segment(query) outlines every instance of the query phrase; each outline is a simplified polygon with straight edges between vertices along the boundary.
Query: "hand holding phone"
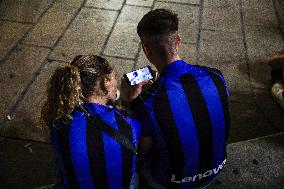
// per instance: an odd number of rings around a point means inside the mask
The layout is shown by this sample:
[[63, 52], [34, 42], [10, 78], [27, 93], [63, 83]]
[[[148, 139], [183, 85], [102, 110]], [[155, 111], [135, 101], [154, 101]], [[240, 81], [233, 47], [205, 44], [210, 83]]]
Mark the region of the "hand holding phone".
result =
[[139, 83], [133, 86], [131, 86], [131, 92], [129, 97], [131, 100], [134, 99], [139, 96], [144, 89], [148, 87], [146, 86], [148, 86], [153, 83], [151, 80], [146, 80], [144, 81]]
[[140, 83], [145, 81], [154, 79], [154, 73], [149, 65], [145, 67], [141, 68], [132, 72], [131, 72], [124, 74], [124, 77], [128, 84], [128, 85], [133, 86], [134, 86]]

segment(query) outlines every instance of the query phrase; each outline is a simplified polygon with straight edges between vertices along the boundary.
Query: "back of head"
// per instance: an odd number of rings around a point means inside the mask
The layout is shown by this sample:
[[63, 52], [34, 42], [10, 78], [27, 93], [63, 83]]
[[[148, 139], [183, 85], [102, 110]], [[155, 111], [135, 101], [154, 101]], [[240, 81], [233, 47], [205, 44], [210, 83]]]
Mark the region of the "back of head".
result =
[[61, 120], [66, 123], [72, 119], [71, 115], [75, 108], [79, 106], [80, 102], [87, 98], [91, 96], [105, 96], [108, 92], [104, 84], [105, 80], [109, 77], [113, 70], [112, 66], [107, 62], [107, 60], [101, 57], [93, 55], [88, 55], [84, 56], [80, 55], [75, 58], [71, 63], [71, 64], [63, 68], [56, 69], [53, 75], [50, 80], [47, 91], [47, 100], [44, 105], [42, 111], [41, 118], [44, 123], [48, 125], [52, 123], [52, 121], [57, 120]]
[[71, 65], [75, 67], [79, 70], [82, 85], [82, 95], [86, 98], [93, 95], [98, 96], [102, 96], [106, 95], [108, 91], [107, 90], [104, 84], [105, 81], [112, 72], [113, 68], [106, 59], [99, 56], [93, 55], [86, 55], [84, 56], [80, 55], [75, 58], [71, 63]]
[[149, 49], [155, 53], [160, 56], [168, 56], [174, 53], [176, 45], [176, 40], [178, 28], [178, 19], [177, 15], [170, 11], [165, 9], [156, 9], [148, 12], [141, 20], [138, 24], [137, 28], [137, 32], [140, 38], [141, 38], [142, 44], [146, 45]]

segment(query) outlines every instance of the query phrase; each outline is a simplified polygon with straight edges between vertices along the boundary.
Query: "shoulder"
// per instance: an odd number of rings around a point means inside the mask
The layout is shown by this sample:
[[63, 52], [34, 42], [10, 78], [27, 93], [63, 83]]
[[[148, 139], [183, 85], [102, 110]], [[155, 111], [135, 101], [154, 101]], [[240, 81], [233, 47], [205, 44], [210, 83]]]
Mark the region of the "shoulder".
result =
[[146, 89], [141, 93], [140, 97], [145, 100], [146, 100], [154, 96], [157, 92], [161, 83], [159, 79], [152, 84]]
[[73, 113], [71, 114], [72, 118], [71, 122], [77, 122], [80, 121], [78, 122], [85, 120], [86, 120], [87, 116], [87, 115], [83, 113], [80, 109], [75, 109]]
[[146, 89], [136, 98], [130, 102], [130, 106], [132, 110], [133, 106], [134, 106], [134, 107], [145, 104], [146, 101], [152, 98], [154, 98], [157, 93], [160, 83], [159, 80], [157, 80]]
[[69, 120], [65, 120], [61, 119], [55, 120], [51, 123], [51, 127], [53, 127], [57, 129], [57, 128], [61, 128], [62, 126], [66, 126], [70, 125], [74, 122], [76, 122], [81, 121], [86, 119], [86, 115], [80, 110], [79, 109], [75, 109], [71, 115], [71, 119]]
[[198, 65], [194, 65], [195, 68], [201, 70], [203, 70], [210, 74], [212, 73], [213, 74], [220, 75], [218, 76], [223, 76], [222, 72], [218, 69], [210, 67]]

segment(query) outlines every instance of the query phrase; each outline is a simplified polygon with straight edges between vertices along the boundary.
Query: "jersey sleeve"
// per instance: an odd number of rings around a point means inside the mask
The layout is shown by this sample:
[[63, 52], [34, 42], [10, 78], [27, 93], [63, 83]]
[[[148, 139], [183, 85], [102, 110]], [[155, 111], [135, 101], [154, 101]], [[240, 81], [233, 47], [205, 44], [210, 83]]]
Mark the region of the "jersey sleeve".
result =
[[228, 98], [228, 102], [230, 105], [230, 93], [229, 93], [227, 85], [223, 75], [221, 71], [215, 68], [209, 68], [208, 66], [207, 70], [208, 68], [208, 71], [216, 75], [220, 78], [220, 81], [221, 79], [226, 89], [226, 93]]
[[225, 129], [226, 143], [228, 140], [229, 135], [230, 121], [230, 114], [229, 110], [230, 102], [230, 95], [227, 87], [226, 82], [223, 75], [220, 70], [213, 68], [208, 68], [208, 71], [212, 73], [218, 77], [223, 84], [224, 86], [224, 90], [226, 90], [226, 92], [223, 92], [227, 94], [226, 99], [224, 95], [223, 106], [224, 106], [223, 108], [225, 120], [226, 131]]
[[137, 98], [133, 100], [130, 104], [130, 108], [135, 114], [136, 118], [140, 121], [142, 125], [141, 126], [141, 134], [143, 137], [147, 137], [151, 136], [152, 130], [152, 124], [150, 114], [148, 109], [142, 97], [138, 96]]

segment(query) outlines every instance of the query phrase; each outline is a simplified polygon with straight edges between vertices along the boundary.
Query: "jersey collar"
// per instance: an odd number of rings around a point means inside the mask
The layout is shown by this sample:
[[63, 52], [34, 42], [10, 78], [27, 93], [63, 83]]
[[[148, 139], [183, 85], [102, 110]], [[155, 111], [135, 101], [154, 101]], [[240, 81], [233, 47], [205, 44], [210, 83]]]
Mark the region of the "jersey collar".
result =
[[179, 73], [184, 71], [183, 67], [188, 67], [188, 65], [191, 65], [187, 63], [183, 60], [177, 60], [173, 62], [167, 65], [166, 65], [161, 74], [161, 77], [172, 75], [179, 75]]
[[84, 106], [87, 110], [89, 112], [92, 114], [99, 114], [109, 111], [111, 108], [109, 106], [105, 105], [103, 105], [95, 103], [84, 103]]

